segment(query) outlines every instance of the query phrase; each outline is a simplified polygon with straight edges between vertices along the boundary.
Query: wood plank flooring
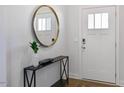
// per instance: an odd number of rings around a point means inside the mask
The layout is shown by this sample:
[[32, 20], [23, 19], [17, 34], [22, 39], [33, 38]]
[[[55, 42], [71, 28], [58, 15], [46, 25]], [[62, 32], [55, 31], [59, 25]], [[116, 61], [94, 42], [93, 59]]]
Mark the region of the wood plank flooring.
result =
[[101, 82], [97, 82], [93, 81], [85, 80], [71, 79], [69, 79], [69, 84], [64, 87], [119, 87], [119, 86], [112, 84], [114, 85], [109, 84], [105, 84]]

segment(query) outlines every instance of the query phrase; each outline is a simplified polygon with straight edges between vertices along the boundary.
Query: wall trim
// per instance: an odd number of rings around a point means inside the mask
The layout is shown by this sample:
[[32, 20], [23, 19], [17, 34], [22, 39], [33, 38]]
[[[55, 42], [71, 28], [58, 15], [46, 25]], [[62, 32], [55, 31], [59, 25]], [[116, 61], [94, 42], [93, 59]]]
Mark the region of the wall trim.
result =
[[115, 56], [116, 60], [115, 58], [116, 62], [116, 68], [115, 66], [116, 70], [115, 73], [116, 71], [116, 85], [119, 85], [120, 80], [119, 79], [119, 75], [120, 77], [119, 72], [119, 6], [115, 6], [116, 11], [115, 9], [116, 15], [115, 13], [116, 17], [116, 27], [115, 25], [116, 29], [115, 27], [116, 31], [116, 37], [115, 35], [116, 39], [116, 58]]
[[71, 74], [70, 72], [69, 78], [77, 79], [81, 79], [80, 76], [79, 76], [75, 74]]
[[122, 81], [120, 80], [119, 86], [122, 87], [124, 87], [124, 81]]
[[7, 87], [7, 83], [5, 82], [0, 82], [0, 87]]

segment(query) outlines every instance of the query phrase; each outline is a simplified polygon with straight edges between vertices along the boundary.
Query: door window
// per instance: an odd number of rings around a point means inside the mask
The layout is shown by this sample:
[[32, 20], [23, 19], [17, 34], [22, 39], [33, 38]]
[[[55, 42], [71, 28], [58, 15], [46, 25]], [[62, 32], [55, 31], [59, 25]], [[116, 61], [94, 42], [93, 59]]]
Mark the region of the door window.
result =
[[88, 14], [88, 28], [89, 30], [96, 29], [109, 29], [109, 17], [108, 13], [97, 13], [93, 14]]

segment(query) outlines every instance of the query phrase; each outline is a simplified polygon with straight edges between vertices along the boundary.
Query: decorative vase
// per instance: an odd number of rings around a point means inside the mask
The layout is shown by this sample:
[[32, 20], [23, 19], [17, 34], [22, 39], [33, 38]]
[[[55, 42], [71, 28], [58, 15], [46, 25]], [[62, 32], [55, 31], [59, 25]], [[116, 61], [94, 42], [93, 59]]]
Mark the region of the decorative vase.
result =
[[37, 54], [33, 53], [32, 62], [34, 67], [37, 67], [39, 64], [39, 58], [37, 53], [35, 53]]

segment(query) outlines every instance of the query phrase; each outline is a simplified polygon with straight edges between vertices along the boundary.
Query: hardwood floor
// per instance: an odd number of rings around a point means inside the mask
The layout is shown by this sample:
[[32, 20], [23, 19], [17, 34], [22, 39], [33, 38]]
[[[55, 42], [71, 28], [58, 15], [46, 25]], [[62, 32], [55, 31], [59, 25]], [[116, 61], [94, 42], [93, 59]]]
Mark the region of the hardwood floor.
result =
[[81, 80], [73, 79], [69, 79], [69, 84], [64, 87], [119, 87], [119, 86], [112, 84], [105, 84], [101, 82], [92, 81], [86, 80]]

